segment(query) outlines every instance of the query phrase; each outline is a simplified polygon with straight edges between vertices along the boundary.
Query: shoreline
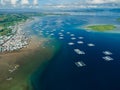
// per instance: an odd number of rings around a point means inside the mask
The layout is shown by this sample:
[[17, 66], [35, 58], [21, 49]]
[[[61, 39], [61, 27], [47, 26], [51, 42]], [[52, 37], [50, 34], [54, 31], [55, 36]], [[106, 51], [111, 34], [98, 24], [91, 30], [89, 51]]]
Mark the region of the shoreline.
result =
[[9, 53], [21, 50], [23, 48], [27, 47], [30, 42], [31, 37], [30, 32], [28, 29], [26, 30], [27, 27], [31, 27], [29, 26], [31, 25], [37, 21], [38, 20], [40, 20], [36, 17], [32, 17], [30, 18], [25, 21], [20, 22], [12, 27], [15, 27], [13, 28], [12, 28], [12, 32], [10, 36], [5, 36], [7, 35], [1, 36], [2, 40], [1, 38], [2, 43], [0, 45], [0, 54]]
[[[30, 88], [32, 88], [31, 84], [31, 80], [30, 80], [33, 73], [36, 72], [39, 67], [41, 67], [41, 73], [44, 70], [45, 66], [44, 64], [49, 62], [56, 52], [58, 48], [51, 48], [51, 46], [44, 48], [43, 47], [44, 44], [50, 40], [47, 38], [40, 38], [32, 34], [30, 44], [25, 48], [23, 48], [17, 51], [12, 51], [14, 52], [0, 54], [0, 73], [1, 71], [0, 78], [0, 89], [3, 90], [33, 90]], [[25, 30], [25, 27], [24, 28]]]
[[12, 32], [10, 36], [5, 35], [0, 37], [2, 37], [1, 42], [2, 40], [2, 42], [0, 46], [0, 53], [4, 53], [9, 52], [7, 53], [11, 52], [22, 49], [22, 48], [26, 47], [29, 43], [30, 36], [27, 35], [27, 31], [26, 33], [23, 28], [25, 27], [24, 24], [28, 23], [30, 20], [29, 19], [24, 22], [19, 22], [19, 24], [14, 25], [12, 29]]

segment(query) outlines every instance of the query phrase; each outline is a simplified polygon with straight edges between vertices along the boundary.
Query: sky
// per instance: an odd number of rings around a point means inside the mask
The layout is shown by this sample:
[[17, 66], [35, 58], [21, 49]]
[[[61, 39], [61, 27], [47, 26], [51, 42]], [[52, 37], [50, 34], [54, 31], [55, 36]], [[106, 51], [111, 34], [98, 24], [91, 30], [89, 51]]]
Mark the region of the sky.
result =
[[70, 6], [73, 6], [78, 5], [79, 6], [84, 5], [85, 8], [87, 5], [88, 4], [98, 4], [96, 5], [110, 3], [115, 4], [116, 2], [116, 4], [120, 3], [120, 0], [34, 0], [34, 4], [33, 5], [33, 0], [0, 0], [0, 8], [11, 8], [9, 7], [15, 8], [19, 8], [17, 7], [22, 8], [20, 7], [24, 8], [27, 7], [31, 8], [35, 8], [38, 7], [36, 8], [50, 6], [54, 7], [52, 6], [61, 8], [65, 7], [64, 8], [68, 6], [66, 5]]

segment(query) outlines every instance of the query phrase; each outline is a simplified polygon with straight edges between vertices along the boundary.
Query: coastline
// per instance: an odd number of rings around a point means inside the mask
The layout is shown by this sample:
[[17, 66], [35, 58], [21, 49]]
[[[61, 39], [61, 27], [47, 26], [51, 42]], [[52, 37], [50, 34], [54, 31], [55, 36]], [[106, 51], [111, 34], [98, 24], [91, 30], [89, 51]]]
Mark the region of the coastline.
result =
[[[31, 38], [31, 40], [28, 46], [25, 48], [19, 49], [21, 50], [0, 54], [0, 73], [1, 71], [0, 78], [0, 89], [3, 90], [32, 90], [31, 81], [32, 80], [30, 80], [33, 73], [40, 67], [41, 67], [41, 72], [43, 71], [46, 65], [51, 59], [54, 55], [54, 53], [56, 53], [58, 47], [56, 48], [51, 48], [51, 46], [49, 46], [45, 48], [43, 48], [43, 45], [49, 40], [46, 38], [40, 38], [34, 35], [32, 35]], [[28, 25], [27, 23], [25, 26]]]

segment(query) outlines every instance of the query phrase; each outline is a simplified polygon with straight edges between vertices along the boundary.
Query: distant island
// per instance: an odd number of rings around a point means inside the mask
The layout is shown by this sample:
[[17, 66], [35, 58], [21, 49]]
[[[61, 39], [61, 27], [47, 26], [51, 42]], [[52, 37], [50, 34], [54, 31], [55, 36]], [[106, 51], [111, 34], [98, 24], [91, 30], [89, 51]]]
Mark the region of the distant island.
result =
[[85, 27], [89, 30], [92, 30], [101, 32], [114, 30], [116, 27], [115, 25], [92, 25]]
[[120, 22], [120, 18], [116, 18], [118, 19], [116, 20]]

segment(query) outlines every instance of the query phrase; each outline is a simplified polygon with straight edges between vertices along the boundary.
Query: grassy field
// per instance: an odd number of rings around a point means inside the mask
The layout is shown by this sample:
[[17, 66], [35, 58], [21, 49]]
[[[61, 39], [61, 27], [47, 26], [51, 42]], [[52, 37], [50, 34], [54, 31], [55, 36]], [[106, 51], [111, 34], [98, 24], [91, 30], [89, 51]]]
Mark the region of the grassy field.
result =
[[91, 30], [103, 32], [104, 31], [110, 31], [115, 29], [117, 27], [113, 25], [92, 25], [90, 26], [86, 26], [88, 27], [86, 28]]

